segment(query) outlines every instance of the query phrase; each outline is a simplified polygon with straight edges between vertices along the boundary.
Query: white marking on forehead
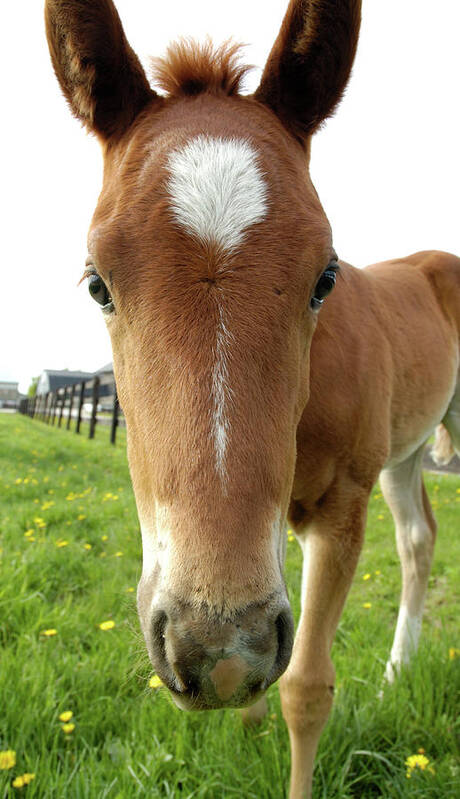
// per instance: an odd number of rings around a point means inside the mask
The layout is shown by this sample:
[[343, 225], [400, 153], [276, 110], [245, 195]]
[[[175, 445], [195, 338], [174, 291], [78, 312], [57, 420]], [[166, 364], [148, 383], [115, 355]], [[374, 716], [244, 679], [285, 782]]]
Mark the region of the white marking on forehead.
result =
[[256, 150], [245, 140], [213, 138], [201, 134], [183, 147], [172, 152], [168, 160], [169, 175], [168, 188], [171, 199], [171, 205], [176, 221], [204, 243], [216, 243], [226, 250], [231, 250], [241, 243], [245, 229], [265, 218], [267, 211], [267, 187], [258, 163]]

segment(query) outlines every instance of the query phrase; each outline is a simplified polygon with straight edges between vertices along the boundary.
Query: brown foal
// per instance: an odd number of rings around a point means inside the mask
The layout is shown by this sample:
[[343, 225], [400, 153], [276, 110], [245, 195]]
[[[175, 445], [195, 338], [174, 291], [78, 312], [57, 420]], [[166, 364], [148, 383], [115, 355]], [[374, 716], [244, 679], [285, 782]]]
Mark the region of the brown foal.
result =
[[[279, 686], [292, 749], [291, 799], [309, 796], [317, 742], [332, 705], [334, 674], [329, 651], [360, 552], [370, 492], [381, 471], [383, 492], [394, 516], [403, 571], [403, 593], [394, 644], [386, 672], [389, 680], [416, 646], [435, 535], [435, 524], [420, 474], [424, 442], [443, 419], [442, 438], [460, 449], [459, 335], [460, 321], [460, 261], [435, 251], [359, 270], [337, 261], [329, 225], [308, 173], [311, 136], [339, 103], [353, 63], [360, 22], [360, 0], [291, 0], [256, 93], [244, 96], [238, 92], [245, 69], [238, 64], [238, 48], [178, 43], [154, 67], [161, 94], [154, 92], [126, 39], [112, 0], [47, 0], [45, 13], [50, 51], [57, 77], [74, 114], [99, 138], [105, 159], [103, 187], [89, 233], [86, 271], [90, 294], [101, 306], [111, 338], [118, 391], [127, 422], [128, 456], [142, 532], [143, 568], [137, 594], [140, 620], [151, 661], [181, 708], [246, 707], [246, 717], [254, 720], [265, 712], [264, 690], [284, 673]], [[292, 524], [304, 553], [301, 618], [293, 647], [293, 624], [283, 577], [287, 518]]]

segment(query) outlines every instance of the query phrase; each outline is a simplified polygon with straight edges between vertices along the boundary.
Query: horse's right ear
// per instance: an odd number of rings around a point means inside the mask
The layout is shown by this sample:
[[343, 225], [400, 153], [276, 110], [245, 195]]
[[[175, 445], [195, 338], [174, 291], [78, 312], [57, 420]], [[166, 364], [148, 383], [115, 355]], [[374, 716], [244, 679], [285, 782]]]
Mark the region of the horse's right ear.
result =
[[111, 0], [45, 0], [45, 18], [47, 37], [53, 66], [62, 90], [70, 105], [72, 112], [92, 131], [105, 141], [123, 134], [140, 111], [157, 96], [151, 89], [141, 64], [127, 41], [117, 12]]
[[257, 100], [270, 107], [287, 127], [303, 141], [312, 134], [327, 117], [331, 115], [340, 100], [349, 77], [357, 45], [361, 14], [361, 0], [291, 0], [284, 18], [281, 29], [270, 54], [258, 88], [254, 96]]

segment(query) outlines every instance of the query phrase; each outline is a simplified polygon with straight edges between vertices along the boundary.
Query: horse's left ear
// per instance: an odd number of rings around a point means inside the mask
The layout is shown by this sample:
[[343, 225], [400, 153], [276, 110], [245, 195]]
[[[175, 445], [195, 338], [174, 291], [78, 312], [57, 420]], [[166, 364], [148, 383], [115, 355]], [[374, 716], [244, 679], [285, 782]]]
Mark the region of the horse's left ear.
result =
[[258, 101], [271, 107], [285, 125], [298, 137], [304, 140], [316, 130], [323, 120], [332, 114], [342, 95], [349, 77], [357, 46], [361, 16], [361, 0], [291, 0], [280, 31], [269, 57], [258, 88], [254, 96]]
[[140, 111], [157, 96], [151, 89], [139, 60], [126, 39], [119, 17], [112, 0], [45, 0], [45, 18], [47, 37], [53, 66], [62, 89], [74, 114], [93, 132], [106, 141], [123, 133], [130, 125]]

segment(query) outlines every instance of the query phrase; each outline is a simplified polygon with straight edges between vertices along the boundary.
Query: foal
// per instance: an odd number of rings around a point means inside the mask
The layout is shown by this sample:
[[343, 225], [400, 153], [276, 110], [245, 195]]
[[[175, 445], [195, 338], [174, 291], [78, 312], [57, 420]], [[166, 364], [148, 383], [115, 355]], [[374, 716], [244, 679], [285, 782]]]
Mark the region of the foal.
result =
[[[154, 93], [125, 37], [112, 0], [46, 0], [46, 25], [53, 66], [71, 109], [100, 140], [104, 157], [104, 184], [91, 225], [85, 274], [91, 296], [100, 304], [111, 336], [117, 387], [127, 422], [128, 456], [142, 532], [143, 568], [138, 590], [139, 617], [152, 662], [180, 708], [246, 707], [250, 719], [264, 712], [264, 690], [287, 670], [279, 686], [292, 749], [291, 799], [310, 796], [313, 758], [332, 703], [334, 676], [329, 650], [361, 548], [369, 493], [384, 466], [383, 489], [395, 516], [404, 577], [403, 599], [388, 677], [416, 643], [434, 536], [434, 523], [420, 475], [421, 448], [433, 428], [443, 418], [455, 445], [459, 446], [458, 395], [459, 265], [454, 257], [430, 253], [360, 271], [337, 262], [329, 225], [308, 174], [311, 136], [339, 102], [352, 66], [360, 22], [360, 0], [292, 0], [255, 94], [238, 94], [245, 69], [237, 63], [237, 48], [177, 44], [156, 67], [156, 77], [165, 94]], [[292, 652], [293, 624], [282, 573], [288, 516], [303, 548], [302, 615]]]

